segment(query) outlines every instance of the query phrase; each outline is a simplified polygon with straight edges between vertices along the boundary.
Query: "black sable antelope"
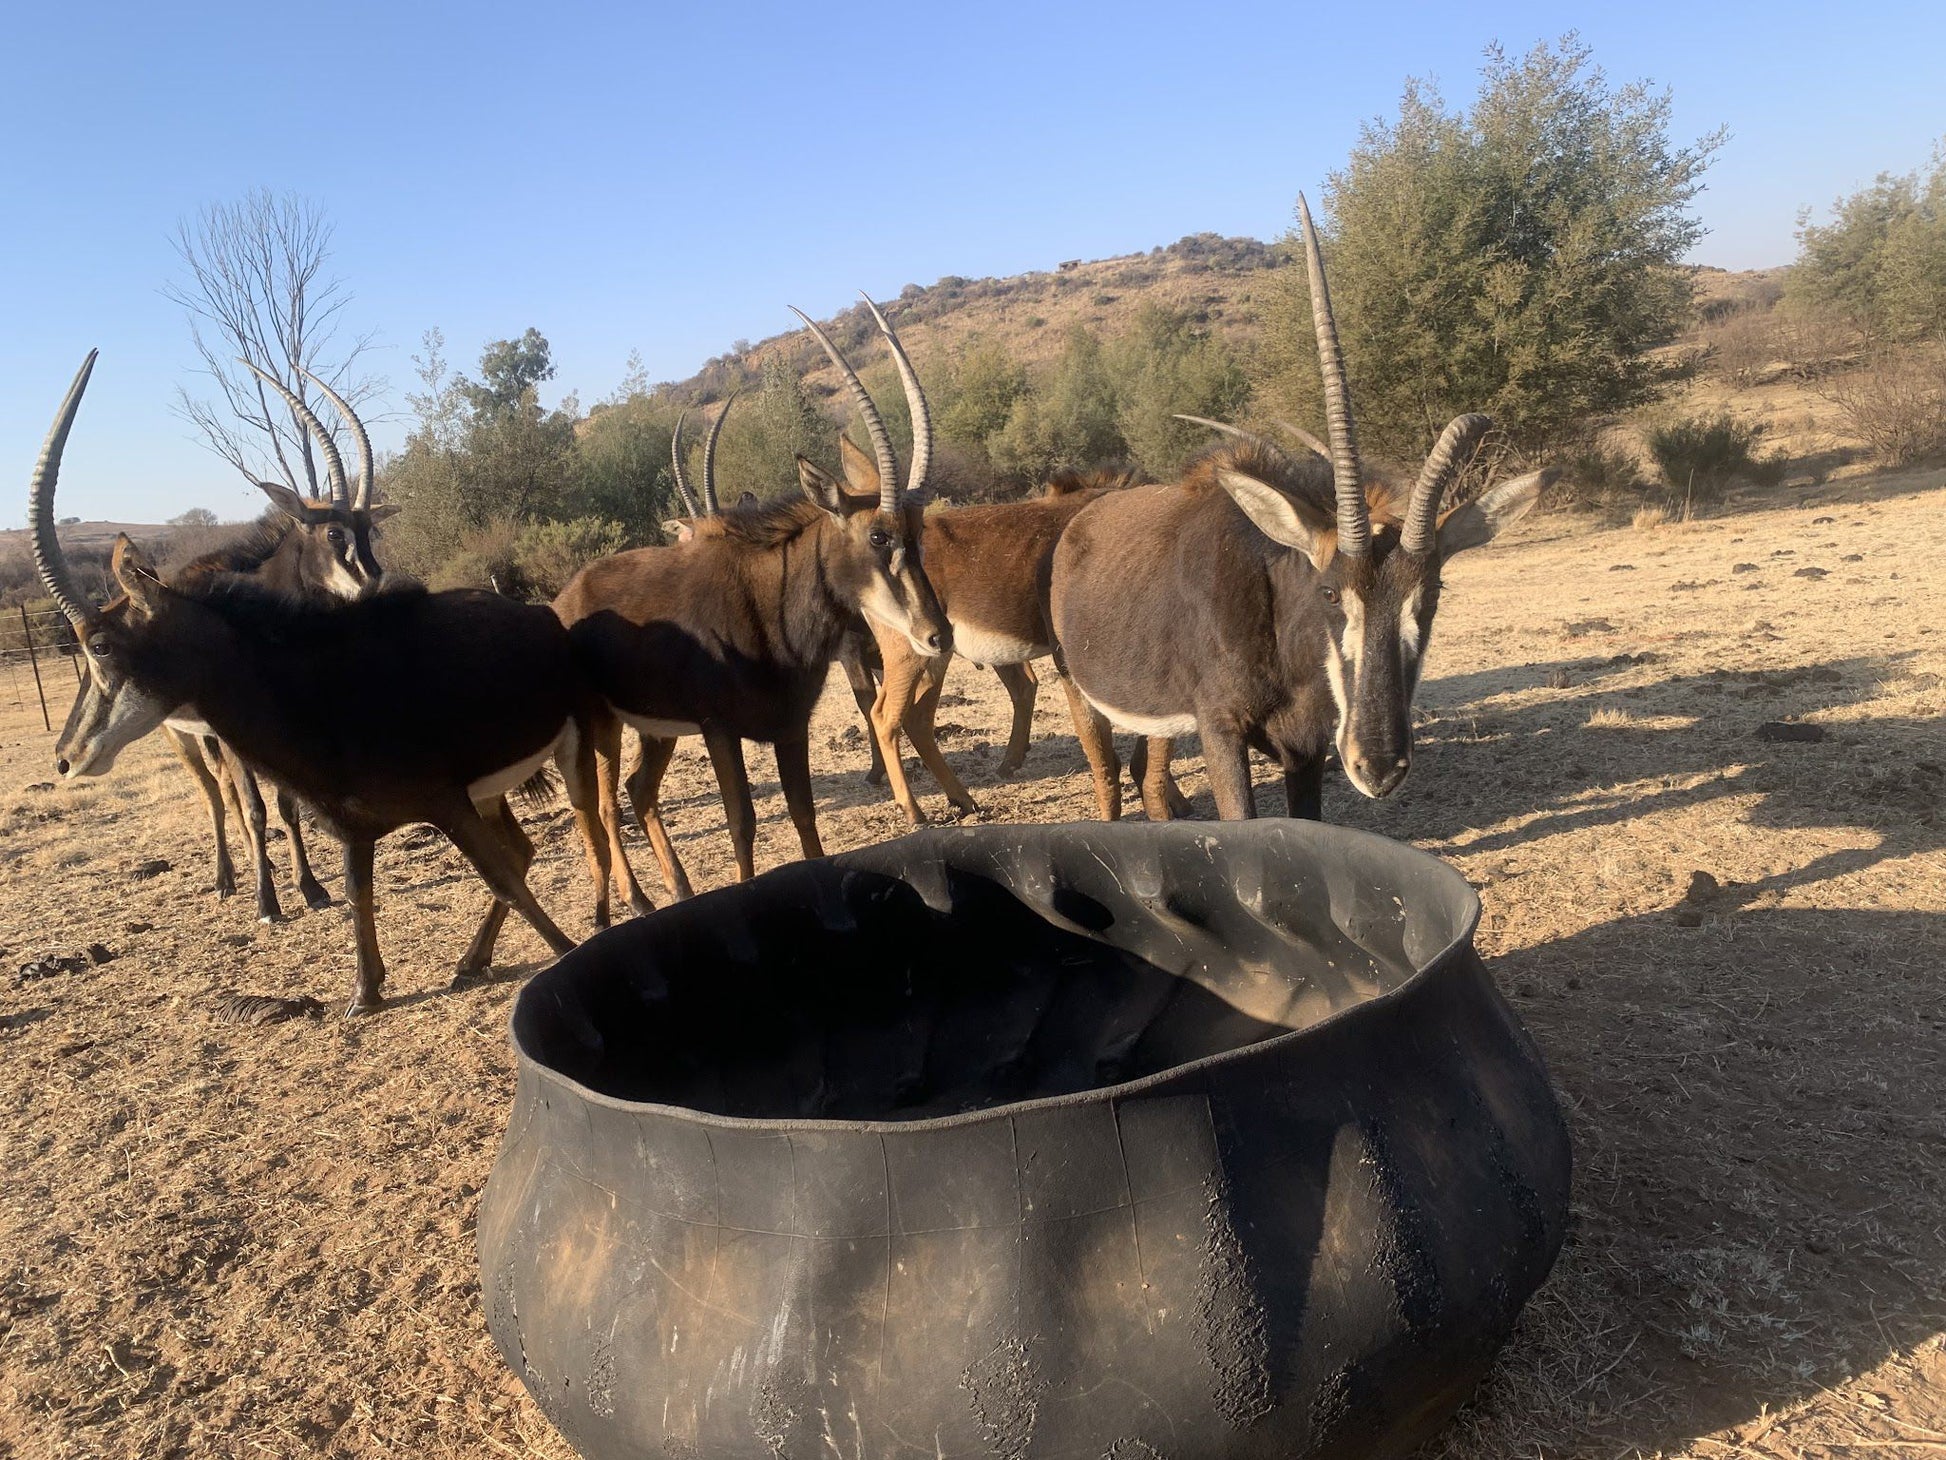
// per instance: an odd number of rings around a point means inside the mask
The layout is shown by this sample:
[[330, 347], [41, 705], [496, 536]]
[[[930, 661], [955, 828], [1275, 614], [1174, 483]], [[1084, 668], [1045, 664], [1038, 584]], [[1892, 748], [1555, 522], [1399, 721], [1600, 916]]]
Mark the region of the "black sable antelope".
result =
[[[905, 377], [914, 423], [913, 476], [902, 494], [889, 435], [871, 397], [822, 330], [805, 320], [837, 367], [874, 443], [880, 487], [870, 494], [854, 492], [801, 456], [797, 463], [803, 499], [730, 510], [677, 548], [638, 548], [585, 567], [554, 602], [585, 672], [612, 710], [598, 728], [604, 818], [613, 849], [620, 851], [619, 803], [614, 783], [623, 723], [640, 732], [643, 755], [626, 788], [672, 896], [687, 897], [691, 887], [659, 816], [659, 789], [678, 736], [702, 734], [721, 789], [741, 880], [754, 876], [754, 814], [741, 740], [757, 740], [774, 746], [782, 790], [805, 857], [821, 856], [809, 767], [809, 719], [841, 641], [863, 616], [906, 636], [919, 654], [939, 653], [951, 633], [923, 571], [920, 502], [931, 449], [929, 419], [915, 379]], [[614, 867], [632, 907], [645, 912], [652, 906], [621, 855]], [[606, 877], [598, 883], [597, 924], [610, 917]]]
[[61, 456], [95, 359], [92, 352], [76, 377], [50, 431], [29, 490], [33, 553], [44, 586], [75, 627], [86, 654], [87, 680], [59, 740], [58, 769], [63, 777], [102, 775], [122, 749], [172, 716], [192, 712], [249, 764], [293, 791], [341, 841], [356, 932], [357, 980], [351, 1013], [378, 1008], [385, 971], [375, 935], [373, 871], [375, 841], [400, 826], [423, 821], [444, 831], [482, 876], [495, 896], [456, 976], [485, 970], [509, 906], [516, 908], [558, 954], [574, 946], [534, 900], [524, 881], [534, 850], [505, 804], [505, 794], [555, 760], [583, 826], [593, 873], [605, 882], [607, 841], [596, 835], [593, 751], [583, 728], [600, 707], [575, 673], [565, 633], [551, 612], [479, 591], [429, 593], [415, 585], [329, 606], [286, 598], [245, 576], [217, 575], [180, 590], [167, 585], [126, 536], [117, 540], [111, 567], [123, 595], [105, 607], [91, 606], [80, 591], [54, 536], [54, 497]]
[[1439, 598], [1441, 562], [1486, 541], [1530, 511], [1550, 474], [1537, 471], [1439, 516], [1441, 495], [1491, 421], [1467, 414], [1448, 424], [1398, 519], [1381, 491], [1369, 492], [1358, 453], [1344, 367], [1315, 233], [1299, 198], [1329, 428], [1329, 461], [1294, 461], [1264, 442], [1224, 448], [1203, 459], [1178, 483], [1116, 493], [1085, 508], [1066, 529], [1053, 558], [1051, 617], [1077, 706], [1101, 815], [1110, 820], [1120, 813], [1119, 771], [1107, 724], [1150, 738], [1140, 791], [1150, 817], [1164, 819], [1179, 807], [1167, 778], [1167, 739], [1199, 732], [1218, 811], [1227, 820], [1255, 815], [1247, 753], [1254, 747], [1281, 763], [1290, 815], [1319, 817], [1324, 756], [1334, 742], [1348, 777], [1365, 796], [1385, 797], [1406, 778], [1411, 752], [1410, 706]]
[[[171, 587], [192, 592], [198, 582], [223, 574], [252, 574], [267, 590], [311, 600], [356, 599], [377, 588], [382, 576], [372, 548], [372, 527], [397, 509], [370, 503], [375, 460], [366, 430], [349, 403], [321, 379], [309, 376], [336, 408], [357, 441], [361, 475], [354, 495], [335, 443], [308, 405], [273, 377], [244, 362], [285, 399], [304, 429], [316, 440], [326, 466], [329, 498], [308, 500], [282, 483], [258, 482], [280, 515], [228, 545], [189, 562], [170, 576]], [[220, 899], [235, 891], [235, 876], [225, 833], [226, 800], [244, 827], [253, 869], [258, 918], [269, 923], [282, 917], [267, 847], [265, 802], [255, 774], [196, 718], [171, 718], [162, 728], [174, 751], [196, 781], [206, 803], [215, 849], [214, 889]], [[274, 800], [291, 847], [293, 878], [299, 895], [314, 910], [330, 905], [330, 897], [312, 872], [294, 797], [280, 786]]]

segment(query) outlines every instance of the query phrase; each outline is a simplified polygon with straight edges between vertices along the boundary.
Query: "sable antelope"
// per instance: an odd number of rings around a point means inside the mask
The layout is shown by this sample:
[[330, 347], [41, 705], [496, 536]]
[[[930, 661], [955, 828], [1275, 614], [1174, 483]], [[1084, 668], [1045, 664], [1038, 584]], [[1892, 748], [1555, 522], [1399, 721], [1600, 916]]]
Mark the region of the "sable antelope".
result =
[[[873, 441], [879, 486], [871, 495], [852, 491], [800, 455], [797, 465], [803, 497], [723, 514], [718, 525], [675, 548], [636, 549], [585, 567], [554, 602], [585, 672], [611, 708], [597, 729], [604, 820], [613, 848], [621, 847], [616, 772], [622, 723], [642, 735], [643, 759], [628, 781], [628, 793], [672, 895], [687, 897], [691, 886], [661, 822], [658, 792], [678, 735], [703, 734], [722, 793], [741, 880], [754, 875], [754, 815], [741, 740], [768, 741], [775, 749], [779, 779], [805, 857], [822, 856], [809, 771], [809, 720], [843, 635], [862, 617], [891, 626], [924, 655], [943, 650], [951, 634], [922, 568], [921, 503], [931, 452], [931, 430], [924, 397], [907, 365], [902, 375], [915, 426], [911, 479], [901, 493], [890, 436], [868, 393], [825, 332], [799, 312], [839, 371]], [[623, 855], [615, 865], [632, 908], [650, 907]], [[598, 884], [597, 923], [610, 916], [606, 878]], [[882, 314], [878, 321], [896, 358], [904, 354]]]
[[477, 591], [430, 593], [415, 584], [329, 605], [287, 598], [247, 576], [216, 575], [179, 590], [163, 582], [144, 554], [123, 535], [115, 545], [111, 568], [123, 596], [101, 608], [82, 595], [54, 534], [54, 496], [62, 453], [96, 358], [89, 353], [55, 419], [29, 487], [32, 548], [43, 585], [75, 627], [88, 673], [56, 748], [63, 778], [104, 774], [125, 746], [189, 707], [246, 762], [292, 790], [341, 841], [356, 934], [357, 978], [351, 1013], [378, 1008], [385, 971], [375, 935], [373, 867], [376, 839], [405, 824], [426, 821], [445, 833], [480, 873], [495, 896], [455, 977], [486, 969], [508, 906], [516, 907], [557, 954], [574, 946], [535, 901], [523, 880], [534, 850], [505, 804], [504, 793], [534, 777], [551, 756], [559, 767], [587, 840], [591, 869], [605, 881], [607, 842], [596, 836], [594, 756], [584, 726], [601, 708], [575, 671], [565, 632], [550, 611]]
[[[906, 779], [896, 740], [903, 727], [920, 758], [958, 810], [976, 812], [976, 803], [938, 750], [934, 722], [947, 671], [955, 654], [994, 669], [1011, 698], [1012, 716], [1008, 746], [998, 771], [1004, 776], [1018, 769], [1027, 754], [1037, 685], [1029, 664], [1054, 652], [1046, 614], [1047, 575], [1055, 546], [1065, 526], [1091, 501], [1136, 479], [1133, 472], [1062, 473], [1050, 481], [1043, 496], [1008, 503], [973, 505], [924, 516], [924, 553], [928, 578], [952, 628], [952, 646], [936, 656], [919, 656], [905, 639], [873, 624], [884, 675], [869, 717], [876, 749], [887, 771], [893, 795], [912, 825], [925, 820]], [[841, 442], [847, 478], [857, 487], [873, 481], [874, 463], [847, 440]]]
[[1074, 518], [1054, 554], [1050, 608], [1104, 820], [1120, 815], [1119, 773], [1108, 724], [1152, 738], [1140, 791], [1152, 819], [1174, 814], [1166, 783], [1168, 738], [1198, 731], [1219, 813], [1228, 820], [1255, 815], [1247, 755], [1253, 747], [1280, 761], [1291, 816], [1318, 817], [1325, 752], [1334, 744], [1348, 777], [1366, 796], [1383, 797], [1404, 781], [1411, 757], [1410, 705], [1439, 598], [1442, 561], [1485, 542], [1530, 511], [1551, 473], [1525, 475], [1439, 516], [1443, 491], [1491, 423], [1484, 415], [1462, 415], [1449, 424], [1425, 463], [1400, 520], [1382, 492], [1368, 490], [1358, 451], [1343, 359], [1308, 207], [1299, 199], [1329, 429], [1329, 462], [1297, 462], [1257, 441], [1217, 450], [1175, 484], [1134, 489], [1093, 503]]
[[[721, 531], [721, 510], [715, 489], [714, 461], [717, 438], [730, 407], [739, 392], [732, 392], [711, 426], [705, 441], [700, 497], [691, 491], [684, 470], [681, 440], [686, 411], [679, 413], [672, 435], [671, 462], [675, 487], [688, 515], [663, 521], [663, 530], [677, 543], [690, 541], [700, 532]], [[874, 785], [884, 778], [884, 765], [876, 738], [871, 733], [871, 714], [878, 687], [874, 672], [877, 653], [868, 631], [861, 627], [846, 633], [835, 660], [843, 670], [866, 727], [872, 762], [866, 780]], [[736, 506], [746, 509], [760, 504], [755, 494], [745, 490]]]
[[[189, 592], [197, 582], [222, 574], [252, 574], [268, 589], [303, 599], [356, 598], [376, 588], [382, 575], [371, 548], [372, 527], [398, 509], [370, 503], [375, 461], [367, 432], [352, 407], [324, 381], [304, 372], [334, 404], [354, 435], [360, 455], [360, 476], [355, 496], [333, 439], [307, 405], [274, 377], [245, 360], [245, 364], [283, 397], [308, 433], [317, 441], [327, 470], [328, 500], [307, 499], [280, 482], [257, 482], [281, 515], [224, 547], [196, 559], [171, 574], [171, 586]], [[165, 721], [163, 733], [203, 794], [215, 844], [215, 891], [220, 899], [236, 890], [225, 830], [225, 804], [228, 800], [244, 827], [253, 865], [258, 918], [269, 923], [282, 917], [268, 852], [266, 807], [255, 775], [195, 718]], [[294, 881], [299, 894], [313, 910], [329, 906], [331, 898], [312, 872], [295, 801], [288, 791], [277, 787], [274, 801], [292, 851]]]

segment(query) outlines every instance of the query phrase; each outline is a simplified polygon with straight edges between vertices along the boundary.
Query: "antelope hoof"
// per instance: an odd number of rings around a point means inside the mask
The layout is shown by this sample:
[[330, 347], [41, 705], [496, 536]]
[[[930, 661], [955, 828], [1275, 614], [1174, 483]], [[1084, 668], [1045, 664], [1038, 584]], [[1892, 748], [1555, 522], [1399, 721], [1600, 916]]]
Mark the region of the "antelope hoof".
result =
[[328, 891], [319, 883], [312, 879], [301, 883], [298, 890], [307, 907], [314, 911], [322, 911], [332, 906], [332, 898]]
[[1001, 778], [1009, 778], [1018, 773], [1024, 763], [1024, 755], [1018, 758], [1009, 757], [1002, 760], [996, 769], [996, 775]]
[[346, 1011], [346, 1019], [353, 1019], [377, 1013], [384, 1007], [384, 1001], [381, 995], [373, 994], [368, 996], [361, 994], [354, 997]]
[[885, 780], [885, 771], [882, 764], [875, 764], [865, 775], [866, 784], [875, 786], [883, 784]]
[[611, 926], [612, 918], [609, 906], [601, 905], [595, 908], [592, 918], [594, 926], [598, 929], [606, 929]]
[[453, 991], [471, 987], [483, 980], [492, 971], [489, 964], [474, 964], [469, 963], [461, 965], [456, 969], [449, 986]]
[[281, 912], [281, 908], [275, 907], [266, 910], [260, 907], [258, 913], [257, 920], [261, 925], [271, 926], [284, 924], [287, 920]]
[[[629, 901], [632, 914], [638, 916], [645, 916], [655, 911], [655, 905], [645, 896], [631, 897]], [[678, 894], [678, 896], [686, 895], [686, 892]]]

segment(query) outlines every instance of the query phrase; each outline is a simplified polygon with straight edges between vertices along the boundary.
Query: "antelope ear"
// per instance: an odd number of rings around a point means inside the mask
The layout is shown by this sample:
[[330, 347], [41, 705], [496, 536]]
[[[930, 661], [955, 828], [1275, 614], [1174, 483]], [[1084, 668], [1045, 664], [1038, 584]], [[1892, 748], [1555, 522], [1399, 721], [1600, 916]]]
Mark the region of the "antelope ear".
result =
[[1443, 559], [1484, 544], [1523, 518], [1536, 504], [1542, 491], [1560, 475], [1558, 469], [1548, 468], [1507, 482], [1450, 511], [1440, 519], [1437, 534], [1438, 552]]
[[841, 462], [846, 485], [851, 494], [868, 495], [875, 499], [879, 496], [881, 483], [876, 460], [860, 448], [847, 436], [840, 436]]
[[799, 453], [795, 458], [801, 488], [807, 498], [831, 515], [843, 518], [846, 509], [845, 492], [838, 481]]
[[258, 480], [257, 485], [278, 509], [298, 524], [307, 524], [312, 520], [305, 501], [296, 491], [282, 483]]
[[1274, 541], [1303, 553], [1320, 571], [1329, 562], [1335, 540], [1324, 526], [1306, 522], [1295, 503], [1281, 491], [1253, 476], [1233, 469], [1223, 469], [1218, 474], [1218, 481], [1255, 526]]
[[367, 509], [368, 520], [374, 524], [384, 521], [397, 514], [402, 509], [400, 504], [386, 503], [373, 506]]
[[161, 606], [165, 591], [158, 572], [146, 554], [125, 534], [118, 534], [111, 557], [111, 570], [118, 584], [127, 596], [133, 610], [142, 617], [152, 616]]

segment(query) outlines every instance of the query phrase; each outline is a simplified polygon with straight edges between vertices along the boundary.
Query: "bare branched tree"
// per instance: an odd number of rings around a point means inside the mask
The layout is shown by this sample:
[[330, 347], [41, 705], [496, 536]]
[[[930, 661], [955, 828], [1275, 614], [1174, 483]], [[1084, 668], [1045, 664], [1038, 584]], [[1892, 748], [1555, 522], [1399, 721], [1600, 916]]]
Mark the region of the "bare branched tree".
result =
[[[215, 397], [202, 399], [179, 387], [176, 411], [197, 428], [207, 445], [251, 481], [279, 480], [308, 497], [326, 495], [312, 441], [293, 410], [241, 364], [239, 356], [273, 375], [307, 405], [316, 392], [305, 372], [328, 383], [354, 405], [378, 393], [383, 383], [358, 374], [357, 363], [371, 342], [367, 334], [339, 342], [341, 314], [352, 299], [341, 280], [324, 274], [333, 228], [318, 205], [301, 197], [258, 189], [236, 203], [213, 204], [179, 225], [173, 243], [186, 272], [165, 289], [166, 296], [184, 308]], [[338, 433], [344, 429], [321, 399], [313, 411]]]

